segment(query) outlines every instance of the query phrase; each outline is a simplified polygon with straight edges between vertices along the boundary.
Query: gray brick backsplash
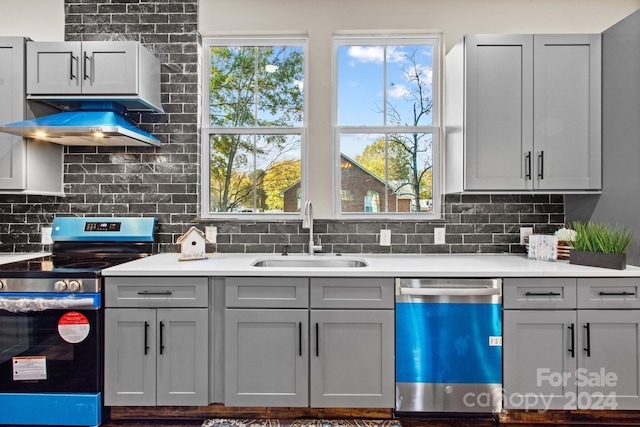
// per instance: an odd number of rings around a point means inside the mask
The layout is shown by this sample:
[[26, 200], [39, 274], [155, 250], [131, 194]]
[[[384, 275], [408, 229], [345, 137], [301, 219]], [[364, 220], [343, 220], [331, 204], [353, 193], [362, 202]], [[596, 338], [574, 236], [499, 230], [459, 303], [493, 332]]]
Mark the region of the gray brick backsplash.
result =
[[[132, 113], [130, 117], [144, 129], [151, 132], [163, 142], [162, 147], [67, 147], [65, 153], [64, 197], [25, 195], [0, 195], [0, 251], [38, 251], [51, 249], [40, 244], [40, 227], [50, 225], [55, 216], [154, 216], [158, 218], [156, 251], [177, 253], [176, 239], [193, 225], [202, 229], [210, 224], [218, 227], [218, 244], [208, 244], [207, 251], [226, 253], [281, 253], [285, 249], [292, 254], [308, 251], [308, 230], [302, 228], [299, 220], [265, 222], [249, 221], [199, 221], [198, 195], [199, 173], [198, 86], [198, 47], [201, 38], [197, 31], [198, 0], [65, 0], [65, 40], [133, 40], [141, 42], [160, 59], [163, 114]], [[443, 197], [443, 219], [430, 221], [317, 220], [314, 226], [315, 237], [321, 239], [324, 251], [349, 254], [370, 253], [409, 254], [525, 252], [519, 241], [519, 227], [524, 226], [534, 227], [535, 232], [552, 233], [564, 223], [564, 199], [562, 195], [474, 194], [451, 194]], [[434, 227], [446, 227], [446, 245], [433, 244]], [[379, 246], [379, 229], [391, 229], [391, 247]]]

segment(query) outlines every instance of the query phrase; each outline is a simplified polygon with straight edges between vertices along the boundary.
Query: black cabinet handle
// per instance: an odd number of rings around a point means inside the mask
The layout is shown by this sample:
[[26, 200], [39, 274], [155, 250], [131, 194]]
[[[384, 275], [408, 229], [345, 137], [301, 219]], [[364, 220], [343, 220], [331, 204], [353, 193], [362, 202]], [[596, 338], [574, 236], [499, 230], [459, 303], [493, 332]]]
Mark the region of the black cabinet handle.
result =
[[139, 293], [138, 291], [138, 295], [164, 295], [168, 296], [173, 294], [172, 293], [171, 291], [158, 292], [140, 291]]
[[299, 356], [302, 356], [302, 322], [299, 322], [298, 338], [299, 340]]
[[144, 355], [147, 355], [148, 353], [149, 348], [148, 343], [148, 333], [149, 323], [145, 321], [144, 324]]
[[602, 292], [602, 291], [598, 293], [601, 296], [633, 296], [637, 295], [633, 292], [628, 292], [624, 291], [620, 292]]
[[527, 292], [526, 291], [525, 296], [559, 296], [562, 294], [555, 292], [539, 292], [541, 293], [535, 292]]
[[544, 151], [541, 151], [538, 157], [539, 163], [539, 169], [538, 176], [540, 179], [544, 179]]
[[315, 353], [316, 357], [319, 357], [319, 325], [317, 322], [315, 325], [315, 345], [316, 343]]
[[88, 80], [90, 77], [90, 76], [87, 72], [88, 67], [87, 66], [87, 62], [91, 62], [91, 60], [85, 51], [84, 55], [83, 66], [83, 76], [84, 80]]
[[529, 151], [525, 157], [526, 161], [526, 173], [525, 175], [526, 179], [530, 180], [532, 179], [531, 168], [531, 151]]
[[590, 323], [586, 323], [584, 326], [584, 327], [586, 331], [586, 346], [584, 349], [584, 350], [586, 353], [587, 357], [590, 357]]
[[572, 323], [568, 328], [571, 332], [571, 347], [569, 348], [569, 352], [572, 358], [576, 357], [575, 356], [575, 325]]
[[77, 64], [78, 59], [77, 57], [73, 55], [73, 52], [69, 52], [70, 56], [70, 80], [72, 80], [76, 79], [76, 75], [74, 73], [74, 60]]
[[159, 327], [160, 327], [159, 340], [159, 349], [161, 356], [163, 353], [165, 348], [163, 342], [164, 326], [164, 322], [160, 322]]

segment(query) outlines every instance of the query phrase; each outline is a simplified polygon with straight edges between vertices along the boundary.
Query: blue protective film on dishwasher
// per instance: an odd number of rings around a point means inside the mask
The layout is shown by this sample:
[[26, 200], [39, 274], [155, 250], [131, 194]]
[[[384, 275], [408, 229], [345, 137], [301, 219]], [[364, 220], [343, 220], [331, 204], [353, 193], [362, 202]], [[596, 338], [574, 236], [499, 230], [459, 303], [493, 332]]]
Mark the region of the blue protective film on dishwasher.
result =
[[502, 337], [502, 312], [500, 304], [488, 303], [400, 303], [396, 304], [396, 382], [419, 383], [451, 383], [498, 384], [502, 382], [502, 345], [490, 345], [490, 337]]

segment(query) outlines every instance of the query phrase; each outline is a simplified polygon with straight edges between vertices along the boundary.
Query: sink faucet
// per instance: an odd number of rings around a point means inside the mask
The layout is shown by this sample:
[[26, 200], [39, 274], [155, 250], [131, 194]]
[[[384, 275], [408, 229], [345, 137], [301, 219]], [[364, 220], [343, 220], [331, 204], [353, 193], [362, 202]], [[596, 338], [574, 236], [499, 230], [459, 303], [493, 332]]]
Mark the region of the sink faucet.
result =
[[302, 223], [302, 228], [309, 228], [309, 255], [313, 256], [315, 252], [319, 252], [322, 251], [322, 247], [320, 239], [318, 245], [315, 244], [313, 234], [313, 213], [312, 204], [310, 200], [308, 200], [305, 205], [304, 211], [303, 213], [304, 215]]

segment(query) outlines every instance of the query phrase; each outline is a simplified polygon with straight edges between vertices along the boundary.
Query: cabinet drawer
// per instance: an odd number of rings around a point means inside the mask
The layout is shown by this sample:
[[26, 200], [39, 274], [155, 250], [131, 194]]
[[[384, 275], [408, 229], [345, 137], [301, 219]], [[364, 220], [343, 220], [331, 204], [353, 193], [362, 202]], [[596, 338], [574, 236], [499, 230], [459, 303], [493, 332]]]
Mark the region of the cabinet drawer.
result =
[[385, 278], [311, 278], [311, 287], [310, 304], [312, 308], [337, 308], [356, 309], [363, 308], [392, 309], [394, 306], [394, 294], [393, 279]]
[[226, 307], [249, 307], [272, 308], [307, 308], [309, 303], [309, 286], [307, 278], [275, 277], [228, 277], [226, 280]]
[[578, 281], [578, 308], [628, 309], [633, 309], [640, 308], [640, 301], [638, 295], [640, 288], [640, 278], [580, 278]]
[[505, 278], [503, 282], [503, 307], [506, 309], [575, 309], [577, 304], [576, 295], [576, 278], [541, 278], [513, 279]]
[[204, 277], [108, 277], [105, 281], [105, 307], [208, 307], [208, 278]]

